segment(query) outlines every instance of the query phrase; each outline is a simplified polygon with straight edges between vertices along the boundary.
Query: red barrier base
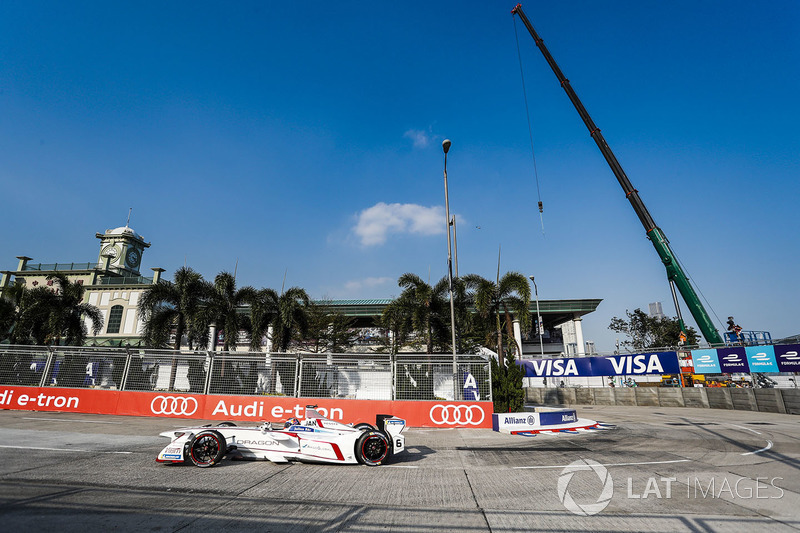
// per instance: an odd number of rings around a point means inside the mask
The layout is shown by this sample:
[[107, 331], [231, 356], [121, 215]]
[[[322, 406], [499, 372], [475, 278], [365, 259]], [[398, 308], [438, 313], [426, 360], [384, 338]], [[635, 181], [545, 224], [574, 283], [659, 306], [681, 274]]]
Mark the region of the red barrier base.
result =
[[19, 387], [0, 385], [0, 409], [65, 412], [219, 420], [252, 421], [283, 421], [290, 417], [302, 417], [306, 405], [317, 405], [320, 413], [334, 420], [349, 423], [369, 422], [374, 424], [376, 414], [390, 414], [405, 419], [409, 427], [492, 428], [493, 402], [459, 401], [394, 401], [317, 398], [299, 398], [276, 396], [232, 396], [153, 392], [122, 391], [101, 389], [76, 389], [49, 387]]

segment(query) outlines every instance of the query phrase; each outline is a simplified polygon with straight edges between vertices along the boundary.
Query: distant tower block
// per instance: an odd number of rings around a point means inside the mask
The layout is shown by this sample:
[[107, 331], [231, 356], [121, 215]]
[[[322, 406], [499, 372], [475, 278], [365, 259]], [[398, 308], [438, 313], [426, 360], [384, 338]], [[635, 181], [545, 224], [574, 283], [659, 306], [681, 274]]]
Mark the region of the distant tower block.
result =
[[649, 316], [661, 319], [665, 318], [663, 311], [661, 302], [655, 302], [649, 304]]

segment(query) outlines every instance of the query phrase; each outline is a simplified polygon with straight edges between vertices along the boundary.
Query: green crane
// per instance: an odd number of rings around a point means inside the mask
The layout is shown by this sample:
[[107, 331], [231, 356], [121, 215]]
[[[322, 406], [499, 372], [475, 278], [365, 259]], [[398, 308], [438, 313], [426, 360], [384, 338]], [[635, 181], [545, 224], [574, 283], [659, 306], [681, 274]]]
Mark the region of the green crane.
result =
[[652, 243], [665, 267], [682, 331], [686, 329], [682, 319], [675, 289], [677, 287], [706, 341], [712, 345], [722, 345], [723, 341], [720, 335], [676, 258], [663, 231], [658, 227], [641, 199], [638, 191], [634, 188], [617, 159], [575, 92], [530, 22], [519, 3], [512, 11], [513, 15], [518, 15], [542, 53], [588, 129], [592, 137], [602, 153], [645, 229], [647, 237]]

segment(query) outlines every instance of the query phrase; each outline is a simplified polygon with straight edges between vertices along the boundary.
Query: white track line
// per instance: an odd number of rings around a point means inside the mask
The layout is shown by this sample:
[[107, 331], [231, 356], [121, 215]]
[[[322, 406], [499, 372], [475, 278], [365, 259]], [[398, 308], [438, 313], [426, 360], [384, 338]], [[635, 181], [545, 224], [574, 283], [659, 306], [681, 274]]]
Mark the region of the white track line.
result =
[[767, 446], [758, 450], [757, 450], [750, 452], [741, 453], [742, 456], [751, 455], [757, 454], [761, 452], [766, 451], [772, 448], [773, 444], [773, 442], [769, 440], [767, 440]]
[[56, 421], [62, 422], [83, 423], [113, 424], [120, 425], [124, 422], [100, 421], [85, 420], [71, 419], [49, 418], [38, 417], [23, 417], [22, 420], [33, 420]]
[[45, 447], [18, 446], [0, 445], [0, 448], [29, 450], [50, 451], [57, 451], [79, 453], [115, 454], [131, 454], [134, 452], [126, 451], [102, 451], [94, 450], [72, 449], [49, 448]]
[[[681, 459], [679, 460], [653, 461], [647, 462], [616, 463], [610, 463], [602, 464], [600, 465], [606, 467], [619, 466], [653, 465], [656, 464], [668, 464], [673, 463], [690, 462], [690, 459]], [[562, 469], [573, 465], [550, 465], [546, 466], [534, 466], [512, 467], [512, 469], [553, 469], [558, 468]]]
[[741, 426], [733, 424], [730, 424], [731, 426], [748, 431], [749, 431], [755, 434], [761, 435], [762, 433], [753, 429], [746, 427]]
[[[773, 441], [766, 439], [767, 445], [766, 447], [753, 451], [740, 453], [741, 456], [754, 455], [770, 449], [773, 447]], [[733, 427], [748, 431], [758, 435], [762, 435], [763, 433], [750, 428], [733, 424], [729, 424]]]

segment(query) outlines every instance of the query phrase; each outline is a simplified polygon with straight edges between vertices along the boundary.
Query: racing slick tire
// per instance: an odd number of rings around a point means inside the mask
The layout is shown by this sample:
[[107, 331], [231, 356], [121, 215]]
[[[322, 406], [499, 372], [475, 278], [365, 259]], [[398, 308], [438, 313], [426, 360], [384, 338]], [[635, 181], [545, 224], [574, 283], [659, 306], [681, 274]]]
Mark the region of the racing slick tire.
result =
[[355, 444], [355, 455], [359, 463], [369, 466], [377, 466], [382, 464], [390, 455], [390, 443], [385, 434], [375, 431], [365, 431], [357, 440]]
[[236, 427], [236, 424], [232, 422], [226, 421], [225, 422], [221, 422], [216, 425], [216, 427]]
[[353, 426], [354, 429], [361, 429], [369, 431], [375, 431], [376, 429], [374, 426], [368, 423], [360, 423]]
[[198, 467], [204, 468], [213, 466], [221, 461], [225, 454], [227, 449], [226, 439], [218, 431], [212, 430], [206, 430], [198, 433], [193, 437], [189, 445], [189, 458], [194, 465]]

